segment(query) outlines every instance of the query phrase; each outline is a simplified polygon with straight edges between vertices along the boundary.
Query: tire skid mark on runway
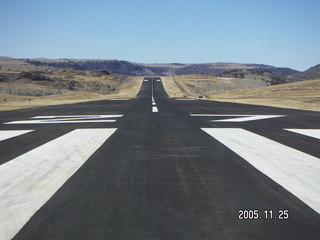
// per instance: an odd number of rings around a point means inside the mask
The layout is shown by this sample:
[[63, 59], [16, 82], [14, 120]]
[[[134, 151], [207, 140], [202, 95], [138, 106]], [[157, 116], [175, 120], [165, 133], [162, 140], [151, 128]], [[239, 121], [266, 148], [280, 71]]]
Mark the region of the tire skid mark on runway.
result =
[[1, 130], [0, 133], [0, 141], [1, 141], [12, 138], [18, 136], [34, 131], [35, 130]]
[[52, 196], [90, 157], [116, 130], [115, 128], [111, 129], [101, 128], [103, 129], [77, 129], [51, 141], [20, 156], [0, 166], [0, 239], [5, 240], [13, 238], [16, 233], [21, 229], [40, 207], [46, 203]]
[[246, 130], [238, 128], [202, 128], [202, 130], [223, 144], [231, 150], [250, 163], [254, 167], [293, 194], [317, 212], [320, 213], [320, 178], [319, 174], [320, 170], [320, 159], [279, 143]]

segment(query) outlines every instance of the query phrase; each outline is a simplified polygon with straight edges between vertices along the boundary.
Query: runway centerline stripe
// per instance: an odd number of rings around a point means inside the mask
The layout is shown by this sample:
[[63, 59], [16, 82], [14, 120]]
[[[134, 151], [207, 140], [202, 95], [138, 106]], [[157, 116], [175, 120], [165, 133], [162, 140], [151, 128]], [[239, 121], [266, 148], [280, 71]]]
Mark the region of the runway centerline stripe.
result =
[[285, 130], [300, 134], [315, 138], [320, 139], [320, 129], [285, 129]]
[[202, 130], [209, 134], [248, 162], [257, 169], [285, 188], [316, 211], [316, 212], [320, 213], [320, 159], [297, 150], [281, 144], [246, 130], [237, 128], [202, 128]]
[[4, 240], [11, 239], [21, 229], [40, 207], [46, 203], [52, 196], [88, 159], [117, 129], [77, 129], [28, 152], [0, 166], [0, 239]]
[[158, 112], [158, 108], [155, 106], [152, 107], [152, 112]]
[[152, 111], [153, 113], [158, 112], [158, 107], [157, 109], [156, 103], [154, 97], [154, 93], [153, 82], [153, 78], [152, 80], [152, 88], [151, 86], [152, 90], [151, 88], [152, 94], [151, 98], [152, 102]]
[[1, 141], [12, 138], [18, 136], [34, 131], [35, 130], [1, 130], [0, 133], [0, 141]]

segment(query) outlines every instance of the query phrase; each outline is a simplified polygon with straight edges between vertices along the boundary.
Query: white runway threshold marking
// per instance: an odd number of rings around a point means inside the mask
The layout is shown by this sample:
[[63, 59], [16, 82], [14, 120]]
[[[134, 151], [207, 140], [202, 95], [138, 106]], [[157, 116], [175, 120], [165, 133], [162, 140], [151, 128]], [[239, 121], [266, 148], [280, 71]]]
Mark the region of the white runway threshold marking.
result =
[[52, 196], [88, 159], [117, 129], [77, 129], [51, 141], [16, 158], [1, 165], [0, 170], [0, 240], [8, 240], [14, 237], [40, 207], [44, 205]]
[[244, 159], [261, 172], [266, 175], [286, 189], [319, 213], [320, 213], [320, 159], [302, 152], [276, 142], [243, 129], [235, 128], [203, 128], [202, 130], [209, 134]]
[[74, 123], [89, 123], [116, 122], [116, 120], [111, 118], [118, 118], [124, 116], [122, 115], [62, 115], [58, 116], [36, 116], [31, 118], [37, 120], [25, 120], [15, 121], [4, 123], [5, 124], [45, 124]]
[[0, 141], [1, 141], [12, 138], [18, 136], [34, 131], [32, 130], [1, 130], [0, 133]]
[[259, 120], [266, 119], [283, 117], [286, 115], [236, 115], [214, 114], [190, 114], [190, 116], [199, 117], [224, 117], [229, 119], [212, 120], [209, 122], [242, 122]]
[[320, 139], [320, 129], [285, 129], [285, 130], [300, 134], [315, 138]]

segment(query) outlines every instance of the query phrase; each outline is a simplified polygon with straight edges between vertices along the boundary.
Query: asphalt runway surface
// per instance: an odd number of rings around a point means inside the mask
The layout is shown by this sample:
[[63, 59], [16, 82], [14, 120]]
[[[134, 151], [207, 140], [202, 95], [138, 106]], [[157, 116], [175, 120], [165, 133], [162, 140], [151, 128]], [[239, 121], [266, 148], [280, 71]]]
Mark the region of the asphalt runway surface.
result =
[[140, 91], [135, 99], [110, 100], [0, 112], [0, 239], [31, 240], [62, 239], [159, 240], [268, 239], [320, 239], [320, 113], [213, 101], [167, 98], [160, 78], [145, 78]]

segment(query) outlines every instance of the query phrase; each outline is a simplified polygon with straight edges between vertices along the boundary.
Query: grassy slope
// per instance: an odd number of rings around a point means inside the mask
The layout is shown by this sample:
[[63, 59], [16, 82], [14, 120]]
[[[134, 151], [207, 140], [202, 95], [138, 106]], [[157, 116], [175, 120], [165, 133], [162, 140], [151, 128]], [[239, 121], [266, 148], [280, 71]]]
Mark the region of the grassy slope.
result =
[[320, 111], [320, 78], [315, 80], [308, 80], [300, 82], [290, 83], [266, 87], [254, 89], [239, 89], [232, 91], [209, 96], [212, 100], [234, 102], [250, 104], [271, 106], [289, 108], [307, 110]]
[[[250, 88], [246, 87], [246, 84], [251, 85], [252, 81], [241, 80], [242, 82], [236, 79], [234, 80], [229, 80], [217, 79], [216, 77], [200, 75], [183, 75], [185, 76], [167, 77], [163, 77], [163, 83], [166, 90], [170, 97], [185, 97], [196, 98], [200, 95], [205, 96], [209, 99], [219, 101], [233, 102], [258, 105], [262, 105], [307, 110], [320, 111], [320, 79], [297, 82], [265, 87], [257, 86], [259, 88]], [[220, 89], [222, 93], [208, 93], [208, 86], [213, 89]], [[233, 86], [235, 90], [230, 90]], [[198, 79], [198, 84], [196, 81]]]
[[[66, 104], [81, 102], [100, 100], [119, 98], [131, 98], [135, 97], [139, 90], [142, 82], [142, 77], [131, 77], [127, 81], [116, 87], [115, 91], [111, 93], [107, 94], [103, 94], [96, 92], [72, 91], [67, 92], [63, 94], [58, 94], [46, 96], [41, 96], [39, 97], [8, 94], [0, 94], [0, 111], [4, 111], [18, 109], [35, 107], [44, 106]], [[24, 88], [26, 86], [21, 85], [20, 88]]]

